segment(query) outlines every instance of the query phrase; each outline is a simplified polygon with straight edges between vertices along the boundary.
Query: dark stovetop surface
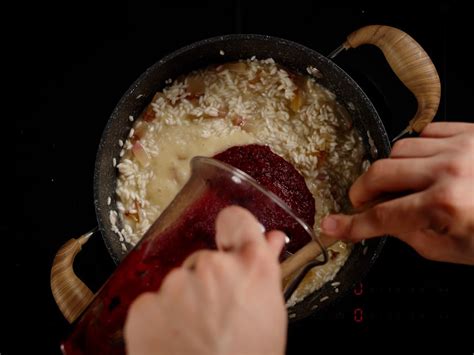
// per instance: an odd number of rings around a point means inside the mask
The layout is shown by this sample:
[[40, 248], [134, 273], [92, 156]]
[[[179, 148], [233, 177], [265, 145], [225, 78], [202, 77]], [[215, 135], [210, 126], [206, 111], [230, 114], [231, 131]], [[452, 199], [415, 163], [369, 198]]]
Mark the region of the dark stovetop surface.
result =
[[[18, 68], [14, 73], [19, 87], [11, 92], [22, 102], [9, 104], [15, 108], [16, 187], [15, 212], [22, 223], [4, 218], [0, 223], [4, 244], [1, 250], [2, 296], [0, 354], [40, 353], [59, 353], [58, 345], [69, 329], [54, 303], [49, 287], [49, 271], [55, 251], [70, 237], [75, 237], [96, 225], [92, 193], [92, 179], [95, 154], [103, 128], [116, 103], [131, 83], [148, 67], [165, 54], [193, 41], [221, 34], [241, 32], [269, 34], [296, 41], [323, 53], [328, 53], [341, 43], [347, 34], [363, 25], [377, 23], [392, 25], [403, 29], [419, 41], [433, 58], [442, 79], [443, 97], [437, 120], [473, 120], [472, 64], [462, 48], [469, 45], [469, 12], [457, 2], [435, 4], [421, 10], [396, 5], [380, 7], [324, 8], [296, 1], [283, 5], [258, 6], [254, 3], [234, 0], [222, 4], [206, 2], [182, 9], [165, 2], [141, 5], [135, 3], [107, 6], [77, 4], [69, 7], [37, 6], [4, 13], [13, 22], [9, 33], [14, 61]], [[335, 349], [342, 346], [355, 350], [369, 350], [379, 339], [384, 341], [384, 349], [396, 346], [408, 346], [410, 339], [417, 345], [440, 348], [444, 345], [453, 345], [449, 353], [461, 353], [462, 348], [473, 352], [472, 329], [474, 310], [473, 267], [428, 262], [397, 240], [390, 240], [380, 258], [366, 279], [329, 312], [303, 321], [289, 328], [288, 353], [316, 352], [319, 345]], [[415, 101], [396, 80], [379, 52], [370, 48], [361, 48], [338, 56], [336, 62], [353, 75], [370, 95], [380, 112], [388, 131], [392, 136], [402, 128], [415, 110]], [[114, 267], [99, 236], [88, 243], [77, 259], [76, 271], [96, 291]]]

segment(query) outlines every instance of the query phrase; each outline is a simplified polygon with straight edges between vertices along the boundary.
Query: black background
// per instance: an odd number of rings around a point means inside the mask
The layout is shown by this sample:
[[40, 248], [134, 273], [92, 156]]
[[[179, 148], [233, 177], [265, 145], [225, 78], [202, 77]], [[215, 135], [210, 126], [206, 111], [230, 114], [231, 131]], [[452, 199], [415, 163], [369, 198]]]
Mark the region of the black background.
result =
[[[15, 196], [2, 206], [11, 213], [0, 221], [2, 277], [0, 327], [0, 354], [59, 353], [59, 342], [70, 330], [54, 303], [49, 287], [49, 273], [55, 251], [69, 238], [78, 236], [96, 225], [92, 192], [94, 159], [101, 133], [115, 105], [131, 83], [149, 66], [166, 54], [196, 40], [227, 33], [257, 33], [273, 35], [296, 41], [325, 54], [337, 47], [350, 32], [366, 24], [386, 24], [401, 28], [413, 36], [429, 53], [439, 71], [443, 88], [442, 102], [436, 120], [473, 121], [473, 63], [467, 48], [472, 46], [472, 19], [469, 10], [459, 2], [434, 3], [422, 9], [413, 8], [410, 3], [384, 6], [323, 7], [297, 1], [278, 4], [237, 1], [219, 2], [200, 2], [188, 7], [175, 6], [168, 2], [130, 3], [97, 4], [71, 3], [67, 5], [21, 4], [15, 9], [2, 11], [3, 33], [8, 50], [2, 53], [12, 64], [4, 66], [5, 77], [13, 77], [15, 85], [3, 85], [9, 93], [3, 107], [13, 109], [4, 120], [15, 123], [14, 136], [9, 130], [3, 134], [15, 142], [15, 188], [7, 188], [3, 195]], [[446, 346], [449, 354], [473, 352], [474, 290], [474, 271], [472, 267], [426, 261], [409, 248], [396, 240], [390, 240], [380, 259], [358, 289], [363, 295], [348, 294], [328, 312], [292, 325], [289, 330], [288, 353], [323, 353], [322, 348], [335, 352], [342, 347], [355, 351], [378, 349], [383, 353], [400, 347], [408, 353], [413, 346], [421, 346], [432, 353]], [[361, 48], [340, 55], [336, 61], [362, 84], [375, 103], [391, 137], [403, 127], [415, 110], [415, 101], [394, 76], [378, 51], [371, 48]], [[77, 273], [96, 291], [114, 268], [100, 237], [96, 236], [84, 248], [75, 265]], [[353, 315], [356, 308], [363, 309], [363, 322], [354, 322]], [[7, 143], [7, 156], [12, 151]]]

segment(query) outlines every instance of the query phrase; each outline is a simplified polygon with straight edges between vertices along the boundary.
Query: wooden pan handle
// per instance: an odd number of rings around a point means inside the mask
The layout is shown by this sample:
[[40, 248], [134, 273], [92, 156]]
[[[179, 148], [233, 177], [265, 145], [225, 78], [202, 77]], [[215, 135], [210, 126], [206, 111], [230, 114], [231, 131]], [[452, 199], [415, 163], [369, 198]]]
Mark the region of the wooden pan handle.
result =
[[404, 32], [396, 28], [379, 25], [371, 25], [359, 29], [350, 34], [343, 46], [345, 48], [355, 48], [364, 44], [371, 44], [376, 46], [381, 49], [390, 66], [397, 76], [403, 83], [414, 95], [418, 102], [418, 109], [415, 115], [410, 121], [408, 126], [401, 134], [414, 131], [420, 133], [426, 125], [432, 121], [437, 111], [440, 102], [441, 88], [439, 77], [435, 67], [427, 53], [424, 50], [414, 39]]
[[[318, 257], [322, 252], [321, 248], [315, 241], [311, 241], [295, 253], [285, 260], [280, 264], [281, 270], [281, 275], [283, 283], [285, 284], [289, 277], [294, 273], [303, 267], [304, 265]], [[320, 240], [323, 245], [327, 248], [336, 242], [333, 238], [328, 237], [324, 234], [320, 234]]]
[[51, 271], [50, 279], [51, 289], [55, 300], [61, 312], [69, 323], [73, 323], [75, 320], [90, 303], [94, 297], [93, 293], [76, 275], [73, 270], [73, 265], [75, 257], [80, 251], [82, 246], [87, 242], [91, 235], [95, 233], [96, 228], [77, 239], [71, 239], [62, 246], [56, 254]]

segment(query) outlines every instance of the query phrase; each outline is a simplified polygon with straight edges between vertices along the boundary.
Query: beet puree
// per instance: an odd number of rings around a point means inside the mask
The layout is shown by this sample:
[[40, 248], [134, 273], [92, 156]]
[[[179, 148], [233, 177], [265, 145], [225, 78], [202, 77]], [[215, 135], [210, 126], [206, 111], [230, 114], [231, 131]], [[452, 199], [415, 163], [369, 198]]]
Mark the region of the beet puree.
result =
[[[177, 267], [193, 252], [200, 249], [215, 249], [214, 230], [215, 216], [226, 205], [237, 204], [252, 211], [267, 230], [278, 229], [288, 234], [291, 240], [287, 247], [289, 251], [295, 251], [308, 242], [309, 237], [303, 228], [276, 206], [267, 202], [266, 196], [256, 196], [254, 190], [245, 190], [241, 184], [231, 184], [223, 177], [211, 180], [209, 189], [193, 203], [188, 208], [176, 223], [159, 234], [153, 233], [153, 225], [138, 246], [129, 253], [76, 324], [74, 331], [63, 345], [66, 354], [124, 354], [122, 330], [129, 305], [140, 293], [158, 290], [164, 277], [172, 268]], [[277, 195], [292, 208], [294, 213], [304, 220], [310, 227], [314, 224], [315, 206], [314, 199], [307, 188], [303, 178], [291, 164], [275, 154], [267, 146], [253, 145], [233, 147], [215, 156], [215, 158], [239, 168], [253, 177], [264, 187]]]

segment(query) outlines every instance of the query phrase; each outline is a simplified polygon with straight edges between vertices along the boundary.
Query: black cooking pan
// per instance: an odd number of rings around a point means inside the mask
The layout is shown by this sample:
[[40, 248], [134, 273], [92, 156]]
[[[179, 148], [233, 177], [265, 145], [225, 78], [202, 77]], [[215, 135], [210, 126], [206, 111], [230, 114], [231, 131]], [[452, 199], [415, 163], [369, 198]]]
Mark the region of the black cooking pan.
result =
[[[113, 157], [118, 161], [121, 148], [118, 143], [119, 139], [125, 140], [132, 125], [128, 116], [138, 117], [151, 100], [155, 93], [163, 88], [166, 80], [212, 64], [233, 61], [254, 56], [260, 59], [272, 58], [278, 63], [293, 71], [307, 74], [307, 67], [316, 68], [312, 72], [318, 82], [337, 95], [337, 99], [351, 114], [354, 124], [364, 139], [365, 147], [371, 160], [387, 157], [390, 151], [390, 142], [380, 117], [370, 100], [354, 80], [330, 59], [309, 48], [287, 40], [268, 36], [243, 34], [222, 36], [200, 41], [178, 50], [160, 60], [139, 77], [122, 97], [111, 116], [104, 131], [98, 150], [94, 176], [94, 201], [99, 227], [108, 250], [116, 264], [126, 255], [117, 236], [112, 231], [109, 214], [116, 204], [115, 195], [117, 171], [113, 164]], [[440, 95], [440, 83], [436, 70], [426, 53], [410, 36], [399, 30], [385, 26], [369, 26], [352, 33], [338, 51], [365, 44], [376, 44], [384, 53], [393, 70], [418, 99], [418, 110], [406, 131], [420, 131], [434, 116], [438, 107]], [[338, 294], [329, 283], [289, 310], [290, 319], [297, 320], [331, 305], [333, 301], [343, 295], [362, 279], [378, 256], [384, 244], [384, 238], [368, 240], [365, 245], [357, 244], [348, 260], [334, 280], [340, 282]], [[73, 257], [80, 249], [80, 242], [69, 242], [58, 254], [54, 264], [64, 263], [52, 271], [52, 288], [55, 299], [68, 320], [73, 321], [91, 300], [92, 294], [72, 272]], [[75, 288], [75, 296], [65, 301], [64, 292], [58, 288], [64, 283], [68, 283], [68, 289]], [[323, 302], [319, 301], [325, 296], [330, 297]], [[62, 258], [67, 255], [67, 262]]]

